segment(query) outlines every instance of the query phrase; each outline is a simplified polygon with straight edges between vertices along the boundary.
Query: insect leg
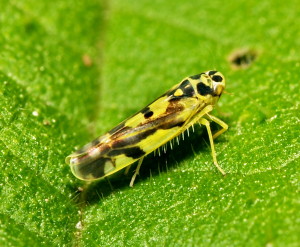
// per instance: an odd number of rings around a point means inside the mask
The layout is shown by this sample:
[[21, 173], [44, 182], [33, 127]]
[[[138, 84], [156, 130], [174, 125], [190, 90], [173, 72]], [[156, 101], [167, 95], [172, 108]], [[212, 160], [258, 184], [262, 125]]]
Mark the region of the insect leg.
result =
[[206, 119], [205, 118], [201, 118], [200, 120], [199, 118], [199, 123], [206, 126], [206, 127], [208, 134], [211, 147], [212, 155], [214, 164], [223, 175], [227, 175], [226, 174], [224, 171], [218, 164], [216, 156], [216, 152], [214, 146], [213, 138], [210, 126], [210, 122]]
[[127, 166], [124, 172], [124, 175], [127, 175], [128, 174], [131, 167], [131, 165]]
[[222, 128], [222, 129], [218, 131], [213, 135], [213, 139], [214, 139], [220, 135], [228, 129], [228, 125], [224, 122], [218, 118], [214, 116], [207, 114], [206, 114], [210, 119], [211, 120], [216, 123], [220, 125]]
[[144, 157], [142, 157], [138, 162], [138, 164], [134, 174], [133, 175], [131, 181], [129, 185], [131, 187], [133, 187], [134, 182], [136, 177], [139, 173], [140, 168], [142, 164]]

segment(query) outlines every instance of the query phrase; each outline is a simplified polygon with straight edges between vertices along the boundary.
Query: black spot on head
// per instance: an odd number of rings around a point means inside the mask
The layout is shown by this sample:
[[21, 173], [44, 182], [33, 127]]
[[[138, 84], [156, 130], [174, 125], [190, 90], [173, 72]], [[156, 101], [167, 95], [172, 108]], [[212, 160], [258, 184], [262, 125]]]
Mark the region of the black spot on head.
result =
[[148, 119], [149, 118], [154, 114], [153, 111], [149, 111], [144, 113], [144, 118]]
[[197, 84], [197, 90], [200, 95], [204, 96], [210, 94], [212, 94], [213, 90], [208, 86], [201, 82]]
[[222, 82], [223, 78], [222, 77], [218, 75], [215, 75], [211, 78], [216, 82]]
[[[180, 98], [193, 97], [195, 93], [193, 88], [189, 80], [184, 80], [176, 89], [172, 91], [170, 95], [172, 95], [172, 96], [169, 101], [174, 101], [182, 99]], [[183, 94], [179, 96], [175, 96], [174, 94], [178, 89], [182, 90]]]
[[178, 88], [182, 89], [189, 85], [190, 84], [189, 80], [184, 80], [179, 86]]
[[190, 84], [189, 86], [183, 89], [182, 88], [183, 94], [185, 97], [193, 97], [194, 95], [194, 90], [192, 86]]
[[216, 73], [218, 72], [216, 71], [209, 71], [208, 75], [211, 76], [215, 74]]

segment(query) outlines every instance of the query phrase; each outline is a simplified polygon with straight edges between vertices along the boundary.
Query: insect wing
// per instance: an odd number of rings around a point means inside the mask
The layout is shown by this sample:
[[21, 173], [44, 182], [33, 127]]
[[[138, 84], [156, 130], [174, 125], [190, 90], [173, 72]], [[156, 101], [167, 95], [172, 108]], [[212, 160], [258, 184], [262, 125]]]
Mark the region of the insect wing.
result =
[[129, 165], [163, 145], [181, 133], [182, 133], [189, 121], [195, 113], [199, 104], [198, 98], [191, 97], [192, 90], [188, 90], [188, 95], [184, 94], [181, 89], [179, 93], [178, 90], [183, 83], [174, 86], [174, 87], [156, 100], [134, 115], [121, 123], [106, 134], [83, 147], [82, 149], [67, 157], [66, 162], [70, 164], [73, 174], [80, 179], [87, 180], [95, 180], [111, 174]]

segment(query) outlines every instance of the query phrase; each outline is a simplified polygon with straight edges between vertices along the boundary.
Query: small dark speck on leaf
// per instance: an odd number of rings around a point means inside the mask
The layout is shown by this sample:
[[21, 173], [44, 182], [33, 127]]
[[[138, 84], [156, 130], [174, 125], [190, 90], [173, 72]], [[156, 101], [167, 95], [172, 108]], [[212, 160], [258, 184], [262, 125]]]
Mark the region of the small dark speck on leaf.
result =
[[228, 56], [228, 60], [231, 66], [235, 69], [241, 69], [248, 68], [256, 59], [258, 55], [258, 52], [252, 49], [244, 48], [240, 49], [238, 49], [234, 51]]

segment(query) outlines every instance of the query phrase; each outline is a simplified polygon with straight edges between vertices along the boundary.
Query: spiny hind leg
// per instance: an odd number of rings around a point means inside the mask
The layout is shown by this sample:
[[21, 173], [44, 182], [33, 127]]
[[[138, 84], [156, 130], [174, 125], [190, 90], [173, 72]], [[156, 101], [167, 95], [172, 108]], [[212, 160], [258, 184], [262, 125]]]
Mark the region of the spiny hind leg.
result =
[[216, 152], [214, 146], [213, 138], [210, 126], [210, 122], [206, 119], [204, 118], [200, 118], [198, 122], [203, 125], [205, 125], [208, 133], [210, 143], [212, 154], [214, 164], [223, 175], [227, 175], [226, 174], [224, 171], [218, 164], [216, 156]]
[[210, 118], [209, 119], [216, 123], [222, 127], [222, 129], [221, 129], [215, 133], [212, 137], [214, 139], [223, 133], [228, 129], [228, 125], [224, 122], [218, 118], [207, 113], [206, 115]]
[[138, 162], [137, 168], [136, 169], [132, 177], [131, 181], [129, 185], [131, 187], [133, 187], [133, 185], [137, 175], [139, 174], [139, 171], [143, 161], [144, 157], [142, 157]]

